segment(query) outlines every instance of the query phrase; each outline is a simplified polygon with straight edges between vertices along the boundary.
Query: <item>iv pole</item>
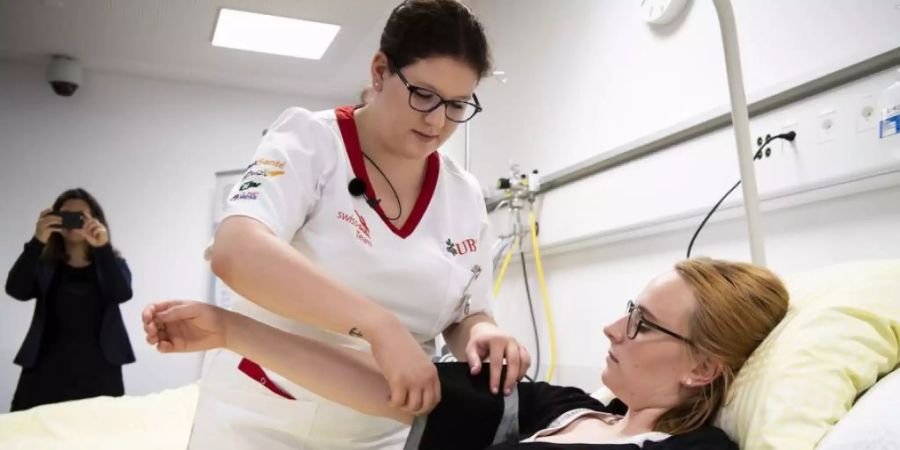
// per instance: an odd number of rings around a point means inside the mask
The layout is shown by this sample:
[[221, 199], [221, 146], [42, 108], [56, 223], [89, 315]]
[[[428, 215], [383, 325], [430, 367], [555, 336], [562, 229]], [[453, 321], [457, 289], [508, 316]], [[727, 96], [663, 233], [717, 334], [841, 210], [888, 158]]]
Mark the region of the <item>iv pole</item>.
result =
[[744, 205], [747, 221], [752, 262], [765, 267], [766, 260], [761, 216], [759, 206], [759, 196], [753, 163], [749, 127], [749, 116], [743, 82], [739, 48], [734, 13], [730, 0], [713, 0], [719, 21], [724, 49], [733, 122], [741, 175]]

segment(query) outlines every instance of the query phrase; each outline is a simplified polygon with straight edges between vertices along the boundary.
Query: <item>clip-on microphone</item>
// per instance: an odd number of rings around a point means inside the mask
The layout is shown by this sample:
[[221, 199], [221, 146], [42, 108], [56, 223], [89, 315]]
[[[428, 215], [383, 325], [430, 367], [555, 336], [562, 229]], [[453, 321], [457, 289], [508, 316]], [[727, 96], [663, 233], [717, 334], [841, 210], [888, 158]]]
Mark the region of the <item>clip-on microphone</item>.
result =
[[350, 194], [354, 197], [358, 197], [363, 196], [365, 199], [367, 204], [374, 209], [380, 201], [380, 199], [370, 198], [367, 193], [368, 187], [365, 181], [357, 177], [355, 177], [349, 182], [348, 186], [348, 190]]

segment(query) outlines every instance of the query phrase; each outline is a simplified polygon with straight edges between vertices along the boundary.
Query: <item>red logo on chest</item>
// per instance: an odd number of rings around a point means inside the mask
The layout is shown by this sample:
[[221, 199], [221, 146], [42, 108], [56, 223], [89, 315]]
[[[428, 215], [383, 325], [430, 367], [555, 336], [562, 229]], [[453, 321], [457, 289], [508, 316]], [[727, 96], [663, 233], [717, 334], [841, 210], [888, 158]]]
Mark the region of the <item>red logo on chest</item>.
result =
[[364, 217], [355, 210], [354, 211], [355, 215], [352, 215], [339, 211], [337, 215], [338, 220], [348, 224], [354, 227], [356, 231], [356, 238], [371, 248], [372, 244], [370, 230]]

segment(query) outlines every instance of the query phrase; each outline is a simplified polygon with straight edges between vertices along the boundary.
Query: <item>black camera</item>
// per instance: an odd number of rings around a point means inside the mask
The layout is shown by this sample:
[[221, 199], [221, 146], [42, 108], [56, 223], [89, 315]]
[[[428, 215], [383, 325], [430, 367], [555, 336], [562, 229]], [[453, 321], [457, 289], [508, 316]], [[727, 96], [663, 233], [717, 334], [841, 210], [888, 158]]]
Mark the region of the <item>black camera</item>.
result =
[[70, 230], [81, 229], [84, 224], [84, 216], [81, 212], [60, 211], [52, 213], [62, 218], [61, 228]]

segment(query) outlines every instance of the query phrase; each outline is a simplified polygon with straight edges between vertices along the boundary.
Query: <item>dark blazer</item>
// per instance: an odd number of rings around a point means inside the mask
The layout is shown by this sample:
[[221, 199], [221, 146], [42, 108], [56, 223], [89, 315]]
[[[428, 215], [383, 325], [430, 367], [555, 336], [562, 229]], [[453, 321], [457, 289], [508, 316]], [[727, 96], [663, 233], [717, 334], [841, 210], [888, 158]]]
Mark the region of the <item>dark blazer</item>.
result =
[[[121, 365], [134, 362], [135, 358], [118, 305], [132, 298], [131, 273], [124, 259], [116, 257], [110, 244], [93, 249], [93, 265], [96, 271], [101, 294], [106, 301], [99, 338], [102, 352], [109, 363], [115, 365]], [[36, 298], [36, 305], [32, 321], [24, 341], [14, 360], [16, 364], [26, 368], [33, 367], [38, 359], [48, 315], [46, 297], [57, 268], [40, 260], [44, 244], [35, 238], [25, 244], [23, 252], [16, 261], [9, 273], [6, 284], [6, 293], [21, 302]]]
[[649, 441], [640, 446], [633, 444], [610, 444], [551, 443], [547, 442], [525, 443], [519, 442], [550, 426], [555, 420], [572, 411], [586, 409], [623, 416], [627, 411], [627, 406], [616, 398], [606, 405], [577, 388], [552, 385], [542, 382], [519, 382], [512, 396], [492, 394], [489, 389], [489, 365], [485, 362], [479, 375], [471, 376], [467, 362], [436, 364], [441, 386], [441, 402], [426, 416], [419, 416], [414, 420], [405, 448], [428, 450], [639, 450], [739, 450], [722, 430], [709, 425], [655, 442]]

